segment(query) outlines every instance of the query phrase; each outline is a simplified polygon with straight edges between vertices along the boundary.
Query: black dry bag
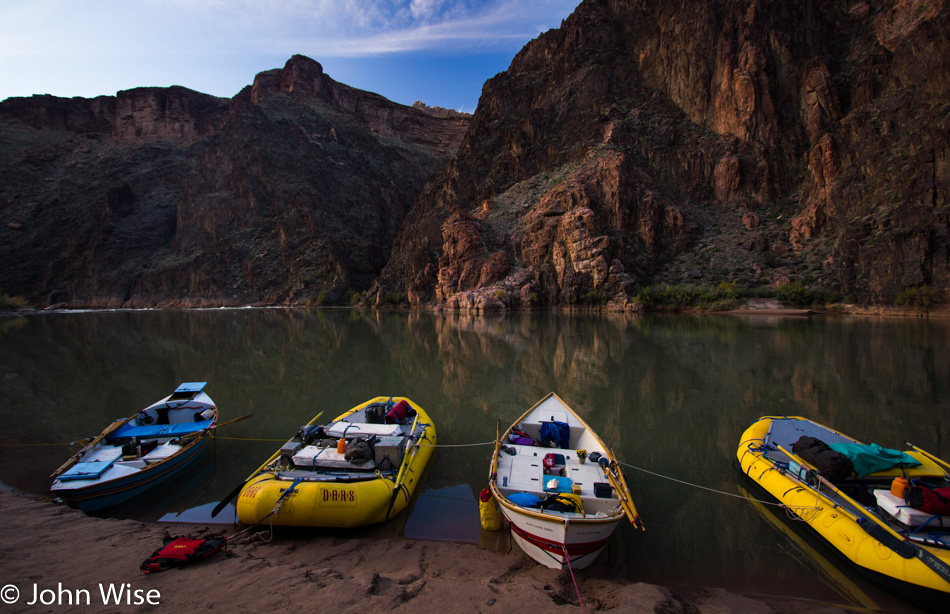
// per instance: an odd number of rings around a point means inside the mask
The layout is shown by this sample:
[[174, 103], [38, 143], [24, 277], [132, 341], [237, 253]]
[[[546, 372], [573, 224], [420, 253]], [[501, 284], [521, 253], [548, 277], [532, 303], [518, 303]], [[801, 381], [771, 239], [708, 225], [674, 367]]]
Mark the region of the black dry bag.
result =
[[847, 480], [854, 472], [853, 462], [846, 456], [830, 448], [825, 442], [810, 436], [803, 436], [791, 446], [793, 452], [816, 468], [821, 475], [832, 482]]

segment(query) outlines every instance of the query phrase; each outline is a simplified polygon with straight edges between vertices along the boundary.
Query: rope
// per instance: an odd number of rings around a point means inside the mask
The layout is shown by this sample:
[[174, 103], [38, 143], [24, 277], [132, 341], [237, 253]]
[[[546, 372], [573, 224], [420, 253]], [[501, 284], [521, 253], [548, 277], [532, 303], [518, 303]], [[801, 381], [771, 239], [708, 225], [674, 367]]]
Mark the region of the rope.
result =
[[224, 440], [247, 441], [272, 442], [285, 442], [288, 440], [285, 438], [280, 439], [268, 438], [251, 438], [231, 437], [216, 435], [214, 438]]
[[45, 446], [68, 446], [79, 445], [80, 442], [70, 442], [66, 443], [0, 443], [0, 447], [22, 447]]
[[455, 448], [494, 445], [495, 441], [493, 440], [488, 442], [465, 444], [422, 444], [420, 443], [418, 447], [448, 448]]
[[[754, 501], [763, 505], [768, 505], [783, 508], [788, 508], [792, 507], [785, 504], [759, 500], [752, 497], [748, 497], [738, 494], [714, 489], [660, 474], [623, 462], [617, 461], [620, 464], [626, 467], [661, 478], [718, 494], [750, 501]], [[803, 506], [793, 506], [797, 509], [818, 509], [816, 508], [807, 508]]]
[[575, 587], [581, 609], [583, 614], [586, 614], [586, 610], [583, 603], [578, 585], [572, 568], [569, 554], [566, 545], [562, 546], [565, 558], [571, 575], [572, 581]]
[[269, 519], [269, 535], [266, 539], [262, 537], [261, 540], [268, 544], [273, 538], [273, 515], [278, 512], [285, 500], [303, 480], [303, 478], [297, 478], [292, 483], [279, 497], [274, 508], [266, 515], [255, 523], [233, 535], [225, 539], [230, 540], [237, 538], [262, 524], [264, 520]]

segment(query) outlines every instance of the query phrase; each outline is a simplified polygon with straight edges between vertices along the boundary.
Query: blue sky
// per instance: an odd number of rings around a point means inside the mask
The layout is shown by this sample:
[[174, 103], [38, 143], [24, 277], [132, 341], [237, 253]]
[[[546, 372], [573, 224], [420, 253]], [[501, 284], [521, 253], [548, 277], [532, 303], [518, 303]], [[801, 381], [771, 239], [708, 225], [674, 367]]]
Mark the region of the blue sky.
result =
[[473, 112], [485, 80], [507, 68], [512, 58], [526, 43], [548, 29], [557, 28], [580, 1], [576, 0], [0, 0], [0, 98], [38, 94], [91, 97], [134, 87], [180, 85], [217, 96], [232, 97], [260, 71], [281, 67], [292, 54], [300, 53], [319, 61], [334, 80], [378, 93], [402, 104], [416, 102]]

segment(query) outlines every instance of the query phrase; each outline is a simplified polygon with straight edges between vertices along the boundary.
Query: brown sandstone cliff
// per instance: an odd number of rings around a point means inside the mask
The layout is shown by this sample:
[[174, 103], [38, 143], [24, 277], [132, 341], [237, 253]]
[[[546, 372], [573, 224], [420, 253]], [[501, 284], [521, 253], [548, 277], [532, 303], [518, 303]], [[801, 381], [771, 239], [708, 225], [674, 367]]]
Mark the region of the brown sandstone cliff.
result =
[[457, 157], [428, 184], [401, 228], [391, 259], [376, 286], [379, 298], [402, 294], [413, 304], [433, 304], [466, 311], [607, 301], [622, 309], [639, 286], [668, 283], [779, 285], [797, 277], [807, 285], [836, 289], [850, 300], [889, 303], [903, 290], [925, 284], [946, 295], [950, 257], [948, 238], [950, 131], [950, 10], [946, 2], [817, 0], [687, 0], [671, 3], [642, 0], [586, 0], [562, 25], [526, 45], [506, 71], [488, 81]]
[[385, 265], [398, 226], [427, 177], [442, 167], [458, 146], [468, 118], [441, 118], [332, 81], [315, 61], [296, 55], [283, 68], [262, 73], [234, 99], [220, 99], [183, 88], [140, 88], [93, 99], [38, 96], [0, 101], [0, 290], [24, 296], [37, 305], [64, 303], [76, 306], [208, 305], [343, 300], [347, 290], [364, 291]]

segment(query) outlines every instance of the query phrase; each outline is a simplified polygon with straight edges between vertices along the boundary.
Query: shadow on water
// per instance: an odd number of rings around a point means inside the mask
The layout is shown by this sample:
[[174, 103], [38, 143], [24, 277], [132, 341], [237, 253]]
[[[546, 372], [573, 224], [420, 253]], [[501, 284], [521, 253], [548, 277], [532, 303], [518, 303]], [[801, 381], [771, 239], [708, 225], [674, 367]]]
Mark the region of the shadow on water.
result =
[[129, 516], [148, 519], [200, 519], [301, 426], [322, 410], [328, 419], [376, 395], [402, 395], [420, 403], [436, 422], [440, 445], [486, 444], [438, 449], [414, 503], [401, 520], [373, 530], [407, 537], [464, 541], [507, 551], [506, 539], [480, 532], [476, 496], [486, 483], [496, 421], [506, 426], [548, 392], [555, 391], [583, 417], [628, 466], [625, 471], [647, 529], [644, 534], [622, 526], [603, 564], [586, 572], [668, 585], [717, 586], [750, 593], [796, 595], [837, 603], [843, 598], [774, 543], [776, 530], [745, 501], [665, 479], [637, 468], [736, 495], [731, 463], [741, 434], [754, 419], [767, 414], [803, 415], [868, 442], [899, 448], [906, 439], [942, 457], [950, 456], [950, 322], [917, 320], [740, 318], [725, 316], [634, 317], [544, 313], [481, 317], [421, 312], [268, 310], [109, 312], [35, 315], [0, 328], [0, 411], [11, 443], [30, 445], [0, 447], [0, 482], [37, 495], [48, 491], [48, 475], [70, 455], [66, 443], [98, 433], [105, 424], [153, 401], [182, 381], [205, 381], [224, 421], [252, 412], [254, 418], [223, 428], [211, 447], [210, 472]]

